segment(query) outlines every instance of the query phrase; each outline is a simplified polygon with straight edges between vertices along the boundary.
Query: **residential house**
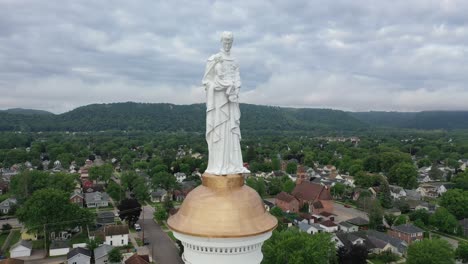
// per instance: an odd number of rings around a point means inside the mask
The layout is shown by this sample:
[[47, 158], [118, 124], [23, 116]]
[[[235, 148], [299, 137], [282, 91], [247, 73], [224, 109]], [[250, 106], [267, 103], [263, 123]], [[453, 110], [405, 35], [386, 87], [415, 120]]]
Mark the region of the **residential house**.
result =
[[0, 195], [2, 195], [8, 192], [9, 186], [9, 182], [8, 182], [1, 180], [0, 181]]
[[344, 232], [347, 233], [355, 232], [359, 231], [359, 227], [355, 225], [349, 223], [345, 221], [338, 223], [339, 229], [339, 230]]
[[124, 262], [126, 264], [149, 264], [150, 262], [149, 256], [147, 255], [139, 255], [136, 253], [133, 255]]
[[318, 223], [320, 227], [322, 227], [323, 228], [325, 232], [330, 233], [338, 231], [339, 227], [334, 222], [330, 220], [328, 220]]
[[361, 217], [357, 217], [350, 219], [346, 220], [347, 223], [357, 226], [359, 229], [360, 230], [366, 230], [368, 229], [369, 221]]
[[173, 195], [173, 200], [178, 201], [180, 202], [184, 200], [187, 195], [196, 187], [197, 187], [197, 183], [194, 181], [185, 181], [180, 184], [180, 190], [174, 190]]
[[109, 252], [115, 247], [108, 245], [105, 244], [101, 245], [95, 249], [94, 250], [94, 254], [95, 264], [107, 264], [108, 262], [108, 256]]
[[404, 190], [406, 194], [406, 199], [409, 200], [421, 200], [421, 196], [416, 190], [404, 189]]
[[275, 198], [275, 202], [276, 206], [283, 210], [285, 212], [292, 212], [296, 213], [299, 212], [299, 201], [293, 196], [285, 192], [280, 192]]
[[49, 248], [49, 256], [60, 256], [68, 254], [70, 252], [69, 241], [54, 240], [53, 239]]
[[309, 234], [313, 234], [313, 227], [310, 225], [309, 224], [300, 222], [298, 226], [298, 227], [301, 232], [305, 232]]
[[17, 201], [16, 198], [7, 198], [7, 199], [0, 203], [0, 210], [3, 214], [7, 214], [11, 211], [13, 207], [17, 205]]
[[77, 247], [67, 253], [67, 263], [72, 264], [90, 264], [91, 262], [91, 251], [85, 248], [79, 247]]
[[10, 248], [10, 256], [11, 258], [26, 257], [31, 256], [32, 248], [32, 241], [30, 241], [20, 240]]
[[313, 235], [314, 234], [325, 232], [327, 231], [323, 228], [323, 227], [316, 223], [310, 223], [309, 225], [310, 227], [308, 231], [308, 233]]
[[328, 187], [318, 184], [305, 181], [299, 179], [296, 181], [296, 185], [292, 193], [295, 198], [299, 200], [299, 207], [303, 206], [304, 204], [308, 204], [309, 208], [309, 212], [314, 214], [319, 213], [324, 211], [332, 213], [334, 209], [333, 204], [333, 200]]
[[468, 218], [465, 218], [461, 220], [460, 219], [459, 223], [462, 229], [464, 236], [468, 236]]
[[166, 198], [170, 198], [170, 196], [166, 190], [161, 188], [157, 188], [156, 191], [153, 192], [152, 191], [150, 196], [151, 202], [163, 202]]
[[85, 194], [85, 198], [86, 206], [89, 208], [103, 207], [107, 207], [109, 203], [109, 197], [107, 193], [103, 192], [95, 192], [91, 193], [87, 193]]
[[271, 209], [275, 207], [275, 204], [269, 201], [265, 200], [263, 200], [265, 208], [265, 210], [269, 212]]
[[435, 198], [439, 197], [438, 196], [437, 187], [433, 185], [429, 184], [421, 184], [416, 190], [422, 197]]
[[389, 185], [390, 190], [390, 194], [392, 197], [392, 198], [397, 200], [403, 198], [407, 196], [406, 191], [402, 187], [394, 185]]
[[400, 256], [401, 256], [406, 252], [407, 246], [406, 242], [396, 238], [394, 238], [384, 233], [372, 230], [366, 231], [361, 231], [350, 233], [336, 233], [332, 239], [336, 242], [337, 247], [342, 246], [349, 249], [352, 246], [358, 244], [365, 246], [370, 253], [378, 254], [382, 252], [387, 252], [389, 251]]
[[128, 244], [129, 240], [129, 229], [127, 225], [113, 225], [109, 226], [106, 226], [104, 229], [105, 240], [104, 244], [110, 245], [113, 246], [123, 246]]
[[405, 241], [409, 244], [410, 244], [415, 241], [419, 241], [423, 239], [423, 230], [411, 224], [404, 224], [402, 225], [396, 226], [392, 226], [388, 233], [391, 236]]
[[71, 203], [77, 204], [78, 206], [83, 207], [84, 201], [84, 197], [82, 193], [74, 192], [70, 197], [69, 199]]
[[175, 179], [176, 177], [177, 182], [181, 183], [187, 178], [186, 174], [181, 172], [178, 172], [174, 174]]
[[99, 212], [98, 211], [96, 220], [97, 224], [101, 226], [113, 224], [115, 223], [115, 216], [114, 212], [110, 211], [101, 211], [103, 212]]

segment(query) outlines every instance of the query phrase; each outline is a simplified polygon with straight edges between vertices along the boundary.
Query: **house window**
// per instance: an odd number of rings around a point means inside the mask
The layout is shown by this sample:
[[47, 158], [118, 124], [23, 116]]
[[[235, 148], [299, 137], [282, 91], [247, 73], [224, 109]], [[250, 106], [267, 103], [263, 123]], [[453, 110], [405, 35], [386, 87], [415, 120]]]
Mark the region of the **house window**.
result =
[[124, 244], [124, 240], [122, 238], [122, 246]]
[[113, 245], [113, 241], [111, 239], [110, 243], [111, 247]]

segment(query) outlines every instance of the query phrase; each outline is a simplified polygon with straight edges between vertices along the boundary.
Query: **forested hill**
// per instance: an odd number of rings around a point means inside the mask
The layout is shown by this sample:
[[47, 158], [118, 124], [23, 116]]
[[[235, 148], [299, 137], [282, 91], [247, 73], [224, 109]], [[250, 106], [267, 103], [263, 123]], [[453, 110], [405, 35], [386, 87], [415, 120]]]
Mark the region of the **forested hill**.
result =
[[12, 114], [32, 115], [53, 115], [53, 113], [47, 111], [41, 110], [30, 109], [16, 108], [11, 108], [13, 109], [1, 110], [0, 109], [0, 113], [3, 112], [9, 113]]
[[[205, 128], [205, 104], [182, 105], [135, 103], [129, 102], [127, 103], [96, 104], [79, 107], [69, 112], [58, 115], [43, 111], [19, 109], [0, 111], [0, 131], [90, 131], [113, 130], [141, 130], [164, 131], [188, 131], [203, 132]], [[327, 109], [289, 108], [243, 104], [241, 108], [242, 116], [241, 120], [243, 131], [321, 131], [353, 131], [377, 127], [427, 129], [468, 129], [468, 111], [433, 111], [409, 113], [399, 112], [348, 112]]]
[[[96, 104], [80, 107], [66, 113], [58, 115], [29, 115], [13, 114], [0, 111], [0, 131], [86, 131], [117, 130], [141, 130], [164, 131], [194, 131], [203, 132], [205, 128], [205, 104], [184, 105], [162, 104], [129, 103]], [[301, 109], [242, 104], [241, 109], [242, 115], [241, 119], [243, 131], [271, 130], [276, 131], [310, 131], [328, 129], [341, 131], [362, 129], [368, 127], [364, 122], [360, 121], [344, 111], [324, 109]]]
[[352, 116], [372, 126], [380, 127], [401, 128], [428, 129], [430, 130], [437, 129], [468, 129], [468, 111], [424, 111], [422, 112], [349, 112]]

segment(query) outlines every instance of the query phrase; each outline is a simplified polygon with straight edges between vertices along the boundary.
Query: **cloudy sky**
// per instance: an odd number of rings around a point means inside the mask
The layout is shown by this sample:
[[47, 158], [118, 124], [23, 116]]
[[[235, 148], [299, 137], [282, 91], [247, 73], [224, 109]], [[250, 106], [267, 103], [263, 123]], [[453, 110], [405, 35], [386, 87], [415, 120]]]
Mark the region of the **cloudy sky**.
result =
[[468, 109], [468, 0], [406, 0], [400, 1], [354, 0], [315, 1], [307, 0], [288, 1], [284, 0], [272, 1], [253, 0], [223, 1], [92, 0], [88, 1], [40, 0], [0, 0], [0, 109], [18, 107], [40, 109], [61, 113], [86, 104], [132, 101], [141, 102], [167, 102], [179, 104], [199, 103], [204, 101], [204, 92], [201, 83], [206, 58], [219, 50], [219, 34], [225, 30], [234, 31], [235, 40], [232, 51], [240, 65], [243, 84], [241, 102], [270, 105], [338, 109], [357, 111], [370, 110], [391, 110], [404, 111]]

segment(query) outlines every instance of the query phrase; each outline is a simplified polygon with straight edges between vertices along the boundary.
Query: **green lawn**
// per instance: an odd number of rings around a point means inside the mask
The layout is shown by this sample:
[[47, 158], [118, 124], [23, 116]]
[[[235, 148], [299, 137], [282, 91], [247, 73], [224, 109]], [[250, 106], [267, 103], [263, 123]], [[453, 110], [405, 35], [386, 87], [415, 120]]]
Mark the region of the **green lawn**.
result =
[[18, 230], [14, 230], [12, 231], [13, 233], [8, 249], [13, 245], [17, 243], [20, 239], [21, 237], [21, 233], [19, 229]]
[[88, 237], [85, 232], [81, 232], [81, 233], [74, 235], [71, 239], [71, 245], [79, 243], [85, 243], [87, 241]]
[[175, 242], [177, 240], [174, 236], [172, 231], [168, 231], [170, 232], [167, 232], [168, 236]]
[[38, 240], [32, 241], [32, 245], [33, 249], [44, 249], [44, 241], [45, 240], [42, 239]]
[[5, 241], [8, 236], [9, 233], [7, 232], [0, 234], [0, 247], [2, 247]]

